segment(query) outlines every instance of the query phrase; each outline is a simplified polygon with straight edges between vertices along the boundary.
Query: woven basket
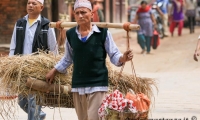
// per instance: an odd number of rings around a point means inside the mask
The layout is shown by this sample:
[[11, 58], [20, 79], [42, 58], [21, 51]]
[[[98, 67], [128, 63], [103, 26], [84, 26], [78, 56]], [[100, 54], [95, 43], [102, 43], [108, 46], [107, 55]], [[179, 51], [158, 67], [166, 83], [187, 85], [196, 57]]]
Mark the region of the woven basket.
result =
[[108, 115], [105, 116], [105, 120], [147, 120], [148, 118], [148, 111], [146, 112], [140, 112], [136, 113], [128, 112], [120, 112], [113, 110], [108, 110]]
[[126, 112], [122, 112], [118, 114], [120, 115], [119, 116], [120, 120], [134, 120], [139, 119], [139, 114], [137, 113]]
[[148, 118], [148, 112], [141, 112], [143, 113], [139, 112], [137, 113], [125, 112], [121, 112], [123, 113], [119, 113], [120, 120], [147, 120]]
[[119, 116], [119, 112], [114, 110], [110, 110], [109, 108], [108, 113], [109, 114], [105, 116], [105, 120], [120, 120]]
[[40, 97], [36, 97], [37, 102], [36, 100], [37, 105], [41, 105], [41, 106], [53, 108], [55, 107], [70, 108], [74, 108], [73, 98], [72, 93], [67, 94], [69, 95], [64, 94], [60, 94], [59, 96], [59, 94], [49, 93], [48, 94], [46, 93], [41, 96]]

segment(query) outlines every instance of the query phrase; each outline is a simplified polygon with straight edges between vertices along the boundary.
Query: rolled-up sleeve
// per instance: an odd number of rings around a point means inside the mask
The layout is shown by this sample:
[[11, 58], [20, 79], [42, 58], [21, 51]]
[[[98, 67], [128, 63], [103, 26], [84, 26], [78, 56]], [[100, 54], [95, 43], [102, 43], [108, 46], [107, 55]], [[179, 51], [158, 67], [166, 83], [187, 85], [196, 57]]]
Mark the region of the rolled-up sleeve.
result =
[[72, 49], [68, 42], [68, 40], [66, 40], [66, 42], [65, 53], [63, 57], [55, 66], [56, 70], [60, 72], [61, 73], [66, 73], [67, 71], [66, 72], [67, 68], [68, 67], [73, 63], [72, 58]]
[[14, 54], [14, 53], [16, 46], [16, 24], [15, 24], [12, 36], [10, 45], [10, 49], [9, 56], [15, 55]]
[[49, 50], [53, 52], [54, 54], [58, 54], [58, 47], [55, 34], [54, 28], [49, 28], [48, 33], [48, 46]]
[[114, 41], [110, 32], [108, 31], [107, 30], [107, 35], [105, 43], [105, 47], [106, 51], [107, 52], [109, 57], [110, 57], [110, 61], [115, 65], [117, 66], [121, 66], [122, 64], [123, 63], [119, 62], [119, 60], [122, 55], [118, 48], [117, 47]]

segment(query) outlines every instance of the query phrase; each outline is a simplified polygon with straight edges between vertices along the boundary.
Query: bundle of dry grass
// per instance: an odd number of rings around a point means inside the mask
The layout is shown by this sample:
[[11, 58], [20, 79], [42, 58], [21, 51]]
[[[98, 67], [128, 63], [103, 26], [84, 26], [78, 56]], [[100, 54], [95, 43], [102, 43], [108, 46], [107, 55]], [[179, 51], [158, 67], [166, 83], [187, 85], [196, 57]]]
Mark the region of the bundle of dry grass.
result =
[[[36, 79], [40, 80], [45, 81], [45, 76], [47, 72], [53, 68], [56, 63], [60, 60], [62, 56], [61, 55], [55, 56], [51, 54], [40, 53], [36, 55], [17, 56], [9, 57], [2, 57], [0, 60], [0, 76], [3, 87], [4, 85], [6, 88], [10, 88], [11, 92], [13, 92], [17, 94], [24, 94], [22, 95], [26, 96], [29, 94], [34, 94], [40, 98], [40, 100], [43, 95], [45, 94], [39, 91], [35, 91], [31, 89], [26, 86], [26, 81], [28, 77], [36, 78]], [[109, 73], [109, 86], [110, 90], [113, 90], [117, 86], [119, 90], [123, 93], [125, 93], [130, 89], [131, 89], [136, 93], [141, 92], [145, 94], [150, 98], [154, 97], [153, 96], [152, 87], [156, 85], [154, 80], [149, 78], [143, 78], [137, 77], [137, 80], [133, 75], [129, 75], [124, 73], [121, 74], [120, 80], [116, 80], [118, 79], [119, 72], [115, 71], [111, 67], [108, 62], [107, 66]], [[71, 84], [72, 70], [73, 66], [70, 66], [67, 70], [67, 74], [57, 74], [55, 77], [55, 83], [53, 84], [60, 84], [62, 85]]]
[[[0, 62], [0, 78], [2, 79], [1, 81], [4, 86], [8, 88], [10, 88], [11, 92], [14, 92], [18, 94], [22, 94], [26, 96], [27, 95], [31, 93], [36, 94], [40, 94], [40, 92], [38, 91], [34, 91], [25, 86], [27, 85], [25, 84], [28, 77], [32, 77], [36, 79], [45, 81], [45, 76], [48, 71], [52, 69], [57, 62], [61, 59], [61, 56], [55, 56], [51, 54], [40, 53], [36, 55], [17, 56], [7, 57], [1, 57]], [[71, 84], [71, 73], [72, 67], [69, 67], [68, 71], [68, 75], [64, 74], [57, 74], [55, 77], [55, 84], [57, 84], [59, 83], [63, 85], [67, 84]]]
[[154, 97], [153, 91], [153, 87], [157, 88], [155, 80], [154, 80], [150, 78], [146, 78], [138, 77], [136, 79], [134, 75], [132, 75], [124, 73], [122, 73], [120, 79], [118, 78], [120, 77], [118, 77], [120, 73], [117, 71], [113, 70], [109, 70], [109, 87], [110, 89], [114, 88], [115, 90], [115, 88], [119, 89], [122, 93], [126, 94], [131, 89], [136, 93], [143, 93], [147, 95], [150, 99]]

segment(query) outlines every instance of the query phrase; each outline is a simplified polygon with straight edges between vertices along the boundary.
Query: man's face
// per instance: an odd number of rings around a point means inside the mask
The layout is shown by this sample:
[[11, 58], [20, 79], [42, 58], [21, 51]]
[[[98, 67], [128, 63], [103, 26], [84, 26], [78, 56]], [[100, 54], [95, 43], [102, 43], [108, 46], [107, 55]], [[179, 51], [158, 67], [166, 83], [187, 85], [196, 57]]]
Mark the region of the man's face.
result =
[[27, 13], [31, 15], [39, 15], [43, 9], [43, 5], [39, 2], [36, 0], [28, 0], [27, 5]]
[[79, 25], [91, 22], [91, 17], [92, 19], [93, 15], [92, 11], [87, 8], [83, 7], [81, 7], [76, 9], [75, 9], [74, 13], [75, 19], [78, 24]]

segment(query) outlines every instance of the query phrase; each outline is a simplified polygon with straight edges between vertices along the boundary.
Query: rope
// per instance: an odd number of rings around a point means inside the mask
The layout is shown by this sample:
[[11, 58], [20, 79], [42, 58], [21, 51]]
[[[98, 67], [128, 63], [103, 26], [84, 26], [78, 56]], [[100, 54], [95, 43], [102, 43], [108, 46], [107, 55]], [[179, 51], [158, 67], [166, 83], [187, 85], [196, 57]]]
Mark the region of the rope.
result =
[[130, 48], [129, 35], [130, 28], [129, 28], [131, 24], [130, 22], [127, 22], [123, 24], [124, 31], [125, 29], [127, 32], [127, 50], [131, 49]]
[[[130, 46], [129, 33], [130, 29], [131, 31], [130, 27], [131, 23], [129, 22], [127, 22], [123, 24], [123, 27], [126, 32], [127, 30], [127, 50], [130, 50]], [[135, 79], [136, 84], [137, 86], [137, 79], [135, 70], [134, 65], [132, 59], [131, 62], [132, 73]], [[120, 79], [120, 78], [122, 75], [123, 70], [125, 65], [125, 63], [123, 63], [123, 64], [120, 71], [118, 78], [119, 81]], [[117, 86], [118, 88], [118, 84], [117, 82]]]
[[58, 44], [58, 46], [62, 46], [65, 42], [65, 34], [63, 34], [64, 30], [64, 27], [61, 27], [61, 25], [63, 21], [57, 21], [56, 23], [56, 27], [59, 31], [59, 39], [57, 40]]

